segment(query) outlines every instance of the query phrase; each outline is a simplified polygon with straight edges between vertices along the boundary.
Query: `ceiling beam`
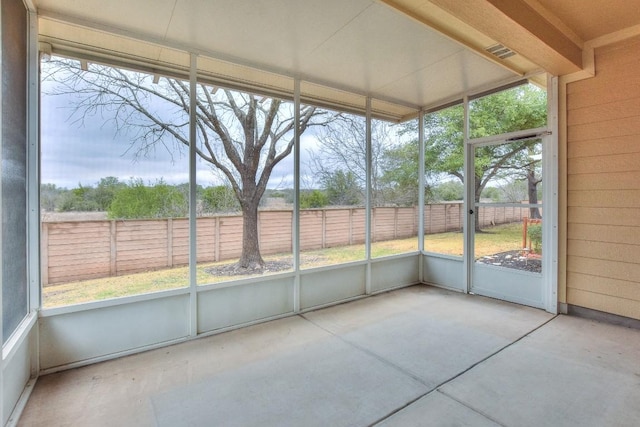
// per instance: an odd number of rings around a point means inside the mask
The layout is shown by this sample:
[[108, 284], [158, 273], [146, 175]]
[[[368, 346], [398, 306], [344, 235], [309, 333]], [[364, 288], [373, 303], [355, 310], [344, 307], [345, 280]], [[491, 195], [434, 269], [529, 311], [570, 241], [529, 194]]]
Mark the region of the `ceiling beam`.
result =
[[563, 75], [579, 71], [583, 68], [582, 59], [582, 48], [523, 0], [428, 0], [434, 4], [483, 33], [522, 55], [554, 75]]

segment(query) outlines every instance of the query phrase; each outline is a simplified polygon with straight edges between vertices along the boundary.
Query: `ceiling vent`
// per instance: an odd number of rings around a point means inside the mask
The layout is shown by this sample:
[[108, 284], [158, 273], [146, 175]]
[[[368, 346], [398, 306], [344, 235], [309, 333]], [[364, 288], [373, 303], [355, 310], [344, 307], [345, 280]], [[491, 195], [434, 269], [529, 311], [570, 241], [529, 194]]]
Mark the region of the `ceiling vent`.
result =
[[485, 49], [486, 51], [500, 59], [506, 59], [512, 56], [516, 55], [516, 53], [511, 50], [503, 45], [501, 44], [496, 44]]

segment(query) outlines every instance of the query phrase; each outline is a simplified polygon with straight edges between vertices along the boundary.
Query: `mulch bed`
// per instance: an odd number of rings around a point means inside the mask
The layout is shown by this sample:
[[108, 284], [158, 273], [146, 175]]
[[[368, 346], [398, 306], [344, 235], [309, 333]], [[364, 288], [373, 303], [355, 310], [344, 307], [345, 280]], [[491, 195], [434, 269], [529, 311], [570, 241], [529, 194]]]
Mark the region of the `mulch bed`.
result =
[[498, 266], [532, 272], [541, 273], [542, 269], [542, 265], [541, 260], [538, 256], [532, 255], [528, 257], [522, 255], [521, 251], [516, 250], [514, 251], [509, 251], [483, 257], [477, 260], [477, 261], [485, 264]]
[[237, 263], [228, 264], [206, 268], [205, 271], [211, 275], [220, 276], [240, 276], [258, 274], [264, 274], [290, 270], [292, 269], [292, 261], [277, 261], [266, 261], [263, 268], [248, 269], [239, 267]]
[[[237, 263], [231, 263], [210, 267], [205, 269], [206, 272], [212, 275], [219, 276], [236, 276], [257, 275], [273, 273], [291, 270], [293, 269], [293, 263], [290, 255], [289, 256], [272, 260], [266, 260], [263, 268], [249, 269], [239, 267]], [[302, 264], [309, 263], [316, 263], [323, 260], [323, 257], [316, 255], [301, 255], [300, 259]]]

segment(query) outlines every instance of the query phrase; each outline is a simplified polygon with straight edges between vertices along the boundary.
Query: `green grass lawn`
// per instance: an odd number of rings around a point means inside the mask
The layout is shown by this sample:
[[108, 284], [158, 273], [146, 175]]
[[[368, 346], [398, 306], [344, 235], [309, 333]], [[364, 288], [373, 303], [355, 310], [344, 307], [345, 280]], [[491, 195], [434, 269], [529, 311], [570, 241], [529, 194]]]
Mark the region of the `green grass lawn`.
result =
[[[521, 249], [522, 241], [522, 223], [514, 223], [488, 228], [475, 235], [475, 257], [478, 258], [484, 256], [512, 250], [517, 250]], [[429, 235], [425, 235], [425, 240], [424, 245], [426, 251], [459, 256], [463, 255], [463, 232], [448, 232]]]
[[[54, 307], [179, 288], [188, 286], [188, 266], [152, 271], [127, 275], [80, 281], [44, 287], [43, 292], [44, 308]], [[518, 223], [494, 227], [476, 235], [476, 257], [517, 249], [521, 244], [522, 225]], [[363, 244], [301, 252], [301, 268], [307, 268], [344, 263], [361, 260], [366, 256]], [[462, 256], [463, 233], [450, 232], [425, 236], [425, 247], [426, 251]], [[411, 238], [372, 243], [372, 258], [416, 251], [419, 245], [416, 238]], [[249, 277], [251, 276], [226, 276], [209, 274], [206, 269], [235, 262], [225, 261], [218, 263], [199, 264], [197, 268], [197, 284], [209, 284]], [[291, 254], [266, 256], [264, 261], [291, 261]]]

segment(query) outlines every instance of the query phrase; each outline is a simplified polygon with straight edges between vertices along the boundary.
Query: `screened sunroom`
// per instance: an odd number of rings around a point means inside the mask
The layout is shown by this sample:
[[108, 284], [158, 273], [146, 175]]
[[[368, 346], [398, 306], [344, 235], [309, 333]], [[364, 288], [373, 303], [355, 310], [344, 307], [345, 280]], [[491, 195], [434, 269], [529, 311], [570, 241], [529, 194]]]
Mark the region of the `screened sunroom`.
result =
[[[574, 305], [635, 319], [634, 308], [604, 309], [583, 299], [567, 300], [567, 281], [579, 273], [567, 264], [567, 235], [566, 160], [566, 85], [557, 76], [587, 77], [576, 36], [540, 4], [515, 11], [483, 1], [469, 8], [500, 24], [494, 32], [451, 2], [372, 1], [274, 2], [88, 1], [2, 0], [2, 128], [3, 302], [2, 423], [17, 424], [37, 381], [71, 370], [141, 353], [140, 358], [180, 343], [204, 347], [202, 338], [249, 334], [263, 353], [270, 341], [254, 329], [302, 318], [325, 330], [363, 321], [374, 332], [354, 346], [379, 359], [388, 357], [367, 347], [377, 342], [375, 312], [385, 318], [417, 311], [467, 313], [497, 336], [506, 321], [510, 343], [496, 342], [467, 358], [433, 383], [400, 362], [397, 366], [427, 388], [409, 391], [379, 414], [357, 418], [321, 418], [311, 423], [340, 422], [367, 425], [387, 417], [543, 325]], [[190, 392], [152, 398], [157, 425], [201, 423], [205, 418], [183, 417], [176, 401], [190, 401]], [[254, 407], [243, 419], [234, 413], [216, 423], [283, 424], [282, 418], [260, 420]], [[472, 348], [483, 339], [452, 329], [451, 335]], [[402, 326], [389, 330], [379, 329], [411, 340], [415, 335]], [[108, 418], [78, 416], [77, 421], [109, 425]], [[24, 425], [48, 418], [32, 418], [39, 403], [31, 403]], [[476, 312], [475, 302], [486, 301], [489, 313]], [[141, 415], [123, 422], [147, 424], [150, 420]], [[215, 367], [216, 352], [202, 349]], [[252, 391], [264, 396], [273, 390], [265, 386]], [[512, 46], [500, 34], [502, 30], [514, 37]], [[629, 31], [611, 41], [634, 39]], [[433, 291], [436, 300], [416, 302]], [[237, 384], [230, 388], [234, 397], [244, 389]], [[362, 321], [367, 305], [374, 319]], [[403, 342], [388, 341], [402, 353]], [[232, 356], [220, 353], [220, 364]]]

